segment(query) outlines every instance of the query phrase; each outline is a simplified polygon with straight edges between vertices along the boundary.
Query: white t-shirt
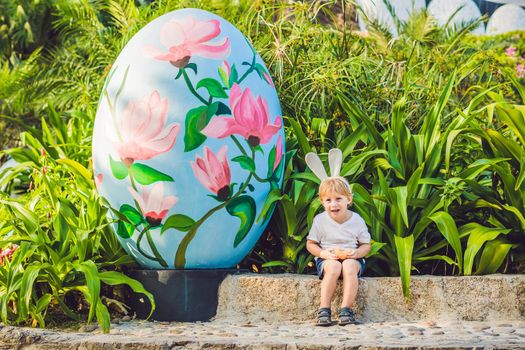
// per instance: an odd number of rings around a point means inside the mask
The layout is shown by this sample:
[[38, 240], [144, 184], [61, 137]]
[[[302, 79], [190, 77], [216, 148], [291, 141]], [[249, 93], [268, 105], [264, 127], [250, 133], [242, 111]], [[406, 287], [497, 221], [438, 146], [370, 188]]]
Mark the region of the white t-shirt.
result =
[[306, 240], [311, 240], [318, 243], [322, 249], [330, 249], [339, 248], [343, 250], [348, 249], [357, 249], [359, 245], [370, 243], [371, 239], [368, 229], [364, 220], [359, 214], [352, 212], [351, 218], [340, 224], [332, 219], [327, 212], [322, 212], [314, 217], [313, 223]]

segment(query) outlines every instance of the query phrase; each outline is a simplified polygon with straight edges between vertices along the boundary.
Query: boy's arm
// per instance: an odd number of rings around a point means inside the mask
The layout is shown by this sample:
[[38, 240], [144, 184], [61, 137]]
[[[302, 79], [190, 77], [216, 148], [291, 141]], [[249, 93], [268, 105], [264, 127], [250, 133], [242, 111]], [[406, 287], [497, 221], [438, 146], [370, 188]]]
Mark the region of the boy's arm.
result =
[[306, 247], [309, 252], [316, 257], [319, 257], [325, 259], [329, 259], [336, 260], [338, 259], [336, 255], [331, 252], [330, 251], [321, 249], [317, 242], [311, 240], [307, 240]]

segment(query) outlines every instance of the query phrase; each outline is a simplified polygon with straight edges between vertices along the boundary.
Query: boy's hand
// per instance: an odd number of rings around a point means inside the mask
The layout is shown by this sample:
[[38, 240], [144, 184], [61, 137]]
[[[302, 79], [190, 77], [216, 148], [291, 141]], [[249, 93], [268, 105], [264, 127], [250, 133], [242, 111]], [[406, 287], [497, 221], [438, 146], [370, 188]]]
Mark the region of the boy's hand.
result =
[[357, 252], [357, 250], [353, 250], [349, 249], [351, 250], [346, 251], [346, 259], [357, 259], [359, 258]]
[[356, 250], [351, 249], [343, 250], [336, 248], [335, 251], [335, 255], [337, 256], [339, 260], [352, 259], [357, 259], [357, 257]]
[[320, 258], [327, 260], [336, 260], [339, 258], [335, 254], [328, 250], [322, 250], [320, 253]]

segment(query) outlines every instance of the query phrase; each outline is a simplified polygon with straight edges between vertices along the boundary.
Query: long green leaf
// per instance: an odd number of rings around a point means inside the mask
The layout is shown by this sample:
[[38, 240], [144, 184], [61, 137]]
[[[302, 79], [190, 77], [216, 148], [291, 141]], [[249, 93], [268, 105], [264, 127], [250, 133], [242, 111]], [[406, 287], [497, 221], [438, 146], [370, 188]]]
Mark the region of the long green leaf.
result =
[[151, 305], [151, 309], [148, 318], [151, 316], [156, 307], [154, 296], [144, 288], [144, 286], [140, 282], [125, 275], [119, 272], [115, 271], [105, 271], [99, 273], [99, 277], [102, 282], [109, 285], [118, 285], [125, 284], [129, 286], [135, 293], [142, 293], [148, 298]]
[[511, 231], [509, 229], [495, 228], [483, 226], [477, 223], [470, 223], [465, 225], [460, 228], [460, 233], [467, 233], [469, 236], [466, 249], [464, 255], [464, 275], [471, 275], [475, 257], [478, 252], [481, 248], [485, 242], [493, 240], [501, 234], [506, 234]]
[[402, 284], [403, 294], [407, 301], [409, 300], [410, 296], [410, 279], [412, 263], [412, 254], [414, 246], [414, 238], [412, 235], [405, 237], [395, 236], [395, 243], [399, 268], [401, 279]]
[[20, 308], [18, 318], [21, 322], [25, 318], [29, 309], [30, 302], [33, 295], [33, 286], [36, 279], [42, 267], [42, 264], [34, 264], [36, 265], [31, 265], [26, 268], [23, 274], [22, 280], [20, 288], [20, 296], [21, 301], [19, 304]]
[[492, 274], [496, 273], [503, 263], [509, 252], [512, 247], [512, 245], [500, 239], [495, 239], [486, 243], [484, 248], [476, 270], [476, 274]]
[[458, 230], [454, 221], [451, 215], [444, 211], [436, 212], [429, 216], [430, 219], [435, 222], [438, 228], [441, 233], [449, 243], [453, 249], [455, 253], [460, 273], [462, 272], [463, 268], [463, 253]]
[[294, 136], [296, 137], [304, 157], [309, 151], [310, 153], [311, 147], [305, 134], [304, 133], [302, 128], [300, 124], [295, 120], [291, 118], [286, 118], [292, 128]]
[[89, 260], [76, 265], [76, 269], [84, 274], [85, 278], [85, 283], [87, 287], [87, 292], [83, 292], [86, 298], [90, 305], [87, 323], [91, 322], [96, 311], [97, 305], [100, 301], [100, 280], [98, 271], [97, 267], [93, 261]]

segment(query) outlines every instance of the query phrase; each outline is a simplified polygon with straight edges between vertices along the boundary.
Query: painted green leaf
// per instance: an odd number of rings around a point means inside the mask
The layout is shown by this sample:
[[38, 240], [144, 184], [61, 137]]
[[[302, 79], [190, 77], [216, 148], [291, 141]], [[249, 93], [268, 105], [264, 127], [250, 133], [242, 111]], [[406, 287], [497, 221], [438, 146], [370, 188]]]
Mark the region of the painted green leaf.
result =
[[397, 255], [401, 278], [402, 284], [403, 294], [408, 301], [410, 294], [410, 278], [412, 262], [412, 256], [414, 244], [414, 239], [413, 235], [405, 237], [398, 236], [394, 236]]
[[216, 115], [231, 115], [231, 111], [229, 107], [225, 104], [222, 102], [215, 102], [211, 105], [217, 105]]
[[135, 230], [136, 226], [143, 222], [143, 216], [133, 207], [127, 204], [125, 204], [120, 207], [119, 212], [127, 218], [131, 222], [127, 222], [124, 220], [119, 220], [117, 227], [117, 234], [123, 238], [130, 238], [133, 234]]
[[181, 214], [174, 214], [167, 218], [161, 230], [161, 235], [167, 230], [171, 228], [175, 229], [179, 231], [185, 232], [189, 231], [195, 222], [191, 217]]
[[253, 225], [256, 213], [256, 206], [255, 202], [253, 198], [249, 196], [244, 195], [232, 199], [230, 203], [226, 207], [226, 209], [230, 215], [238, 217], [241, 221], [240, 227], [235, 237], [234, 242], [234, 247], [237, 247], [240, 243], [246, 236], [249, 231]]
[[109, 156], [111, 170], [114, 177], [120, 180], [125, 179], [128, 175], [128, 169], [122, 162], [113, 160], [111, 156]]
[[255, 69], [257, 72], [260, 78], [269, 83], [264, 76], [264, 74], [268, 75], [269, 78], [269, 74], [268, 72], [261, 64], [257, 63], [255, 65]]
[[222, 81], [225, 86], [229, 87], [229, 78], [226, 71], [224, 69], [220, 68], [218, 68], [219, 77], [220, 76]]
[[216, 80], [212, 78], [204, 78], [197, 83], [196, 88], [198, 89], [202, 87], [206, 88], [210, 96], [218, 98], [227, 98], [228, 96], [223, 89], [222, 85]]
[[173, 182], [174, 180], [172, 177], [146, 165], [138, 163], [133, 163], [131, 167], [130, 166], [130, 171], [136, 181], [142, 185], [149, 185], [156, 182], [162, 181], [166, 181]]
[[274, 146], [271, 150], [268, 157], [268, 165], [267, 178], [270, 178], [272, 175], [274, 171], [273, 170], [274, 163], [276, 156], [276, 147]]
[[189, 63], [183, 68], [188, 69], [190, 69], [194, 71], [195, 74], [197, 74], [197, 65], [194, 63]]
[[138, 210], [131, 206], [127, 204], [123, 204], [120, 208], [120, 212], [128, 218], [130, 222], [134, 224], [135, 226], [141, 224], [143, 221], [143, 217], [141, 213]]
[[235, 66], [236, 65], [232, 65], [231, 69], [231, 73], [229, 79], [229, 87], [230, 87], [235, 83], [238, 81], [238, 72]]
[[202, 106], [194, 108], [188, 111], [186, 115], [185, 124], [185, 130], [184, 141], [185, 147], [184, 151], [187, 152], [196, 149], [206, 141], [207, 137], [200, 132], [206, 127], [212, 116], [216, 113], [219, 106], [218, 104], [212, 104], [209, 109], [207, 106]]
[[117, 225], [117, 234], [121, 237], [126, 239], [131, 237], [133, 233], [135, 228], [130, 224], [124, 221], [119, 221]]
[[232, 158], [232, 161], [237, 162], [240, 164], [241, 168], [242, 168], [251, 172], [255, 172], [255, 164], [252, 158], [248, 156], [242, 155], [243, 156], [239, 156]]

